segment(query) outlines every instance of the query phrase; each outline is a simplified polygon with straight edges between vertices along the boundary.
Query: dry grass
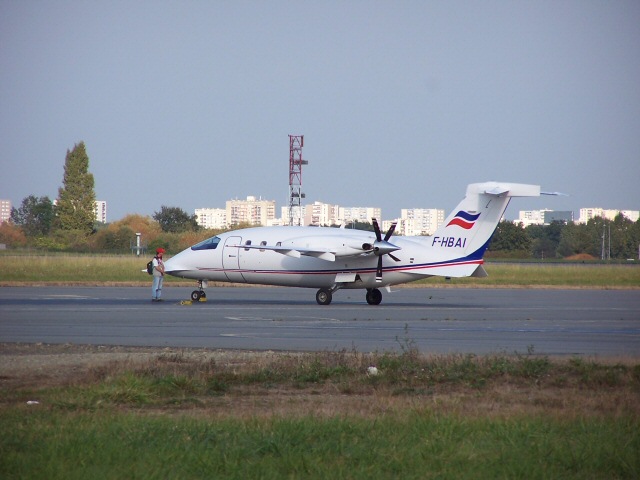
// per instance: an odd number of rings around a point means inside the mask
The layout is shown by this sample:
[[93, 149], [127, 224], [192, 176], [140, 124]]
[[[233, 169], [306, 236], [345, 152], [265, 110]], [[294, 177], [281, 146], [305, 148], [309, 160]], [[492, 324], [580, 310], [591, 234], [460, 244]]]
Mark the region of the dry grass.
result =
[[[26, 345], [4, 344], [0, 351], [0, 385], [5, 392], [2, 402], [11, 404], [28, 396], [52, 403], [75, 403], [74, 409], [95, 408], [95, 397], [132, 411], [218, 418], [328, 417], [351, 416], [374, 418], [387, 414], [403, 416], [403, 412], [433, 412], [468, 417], [515, 417], [530, 415], [566, 418], [600, 415], [608, 417], [640, 416], [640, 365], [633, 359], [590, 360], [503, 356], [421, 356], [413, 352], [393, 356], [347, 352], [326, 352], [315, 354], [217, 351], [198, 349], [156, 349], [113, 347]], [[381, 373], [374, 377], [366, 375], [367, 367], [376, 361]], [[93, 392], [92, 397], [69, 400]], [[61, 388], [74, 393], [59, 394]]]

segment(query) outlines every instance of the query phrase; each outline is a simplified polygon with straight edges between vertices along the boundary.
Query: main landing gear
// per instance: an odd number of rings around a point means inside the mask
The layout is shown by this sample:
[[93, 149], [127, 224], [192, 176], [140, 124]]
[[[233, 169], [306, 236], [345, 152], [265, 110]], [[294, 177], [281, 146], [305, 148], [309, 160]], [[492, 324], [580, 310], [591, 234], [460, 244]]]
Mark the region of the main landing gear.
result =
[[206, 301], [206, 294], [204, 290], [205, 287], [206, 289], [206, 281], [200, 280], [198, 282], [198, 290], [194, 290], [191, 294], [191, 300], [195, 302], [204, 301]]
[[379, 289], [375, 288], [373, 289], [367, 289], [366, 298], [367, 303], [370, 305], [378, 305], [381, 303], [382, 299], [382, 294]]
[[[317, 291], [316, 296], [316, 300], [319, 305], [329, 305], [332, 300], [332, 294], [334, 290], [327, 288], [322, 288]], [[382, 294], [379, 289], [375, 288], [371, 289], [367, 289], [366, 300], [369, 305], [379, 305], [382, 300]]]
[[319, 305], [328, 305], [331, 303], [332, 299], [332, 289], [322, 288], [317, 291], [316, 296], [316, 300]]

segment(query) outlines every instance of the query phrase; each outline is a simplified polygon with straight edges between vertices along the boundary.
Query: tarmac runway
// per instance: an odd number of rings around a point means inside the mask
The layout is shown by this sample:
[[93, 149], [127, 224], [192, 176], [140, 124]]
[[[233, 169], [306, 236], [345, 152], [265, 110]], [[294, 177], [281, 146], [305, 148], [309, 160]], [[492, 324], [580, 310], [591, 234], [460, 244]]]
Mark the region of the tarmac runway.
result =
[[527, 289], [407, 288], [388, 293], [384, 290], [382, 304], [374, 307], [367, 304], [362, 290], [341, 290], [335, 293], [331, 306], [317, 306], [313, 289], [242, 287], [208, 288], [208, 302], [181, 306], [180, 301], [189, 299], [191, 288], [164, 287], [164, 303], [150, 302], [150, 287], [2, 287], [0, 291], [0, 342], [93, 344], [98, 345], [197, 347], [228, 349], [310, 351], [353, 350], [382, 352], [416, 348], [425, 353], [530, 353], [550, 355], [640, 356], [640, 290], [533, 290]]

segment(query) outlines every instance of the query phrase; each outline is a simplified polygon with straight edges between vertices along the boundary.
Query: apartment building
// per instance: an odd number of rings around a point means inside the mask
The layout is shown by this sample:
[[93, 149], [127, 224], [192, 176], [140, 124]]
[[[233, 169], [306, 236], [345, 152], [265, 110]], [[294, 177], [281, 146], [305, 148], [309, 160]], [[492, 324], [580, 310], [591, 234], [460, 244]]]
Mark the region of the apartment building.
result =
[[572, 211], [556, 211], [548, 209], [544, 209], [540, 210], [519, 211], [519, 218], [513, 222], [520, 225], [520, 223], [525, 227], [532, 225], [548, 225], [556, 221], [565, 223], [572, 222], [574, 218]]
[[640, 217], [640, 211], [628, 210], [605, 209], [597, 207], [591, 208], [581, 208], [579, 218], [577, 223], [586, 224], [590, 220], [596, 217], [601, 217], [613, 221], [617, 215], [621, 213], [625, 217], [635, 223]]
[[414, 208], [410, 209], [401, 209], [401, 217], [395, 230], [401, 235], [410, 236], [431, 235], [444, 223], [445, 217], [445, 211], [442, 209], [427, 209]]
[[10, 220], [11, 216], [12, 204], [10, 200], [4, 199], [0, 199], [0, 224], [6, 221]]
[[275, 219], [275, 212], [276, 208], [274, 200], [269, 200], [257, 199], [253, 196], [249, 196], [244, 200], [230, 200], [226, 202], [226, 214], [227, 224], [231, 226], [243, 223], [248, 223], [254, 225], [266, 225]]
[[107, 222], [107, 202], [98, 200], [95, 203], [94, 209], [96, 221], [106, 224]]
[[305, 225], [320, 226], [327, 226], [336, 225], [340, 223], [338, 218], [339, 206], [332, 204], [328, 204], [318, 201], [317, 201], [312, 204], [305, 206]]
[[227, 227], [227, 222], [226, 209], [218, 208], [201, 208], [195, 210], [196, 221], [198, 225], [206, 229], [223, 229]]
[[[304, 226], [305, 224], [305, 217], [306, 207], [303, 205], [299, 206], [295, 205], [293, 207], [293, 226], [299, 226], [297, 225]], [[285, 226], [289, 225], [289, 205], [281, 207], [281, 215], [280, 219], [273, 219], [275, 220], [268, 225], [272, 226]]]
[[338, 224], [343, 224], [347, 225], [353, 222], [368, 223], [372, 223], [372, 218], [376, 218], [380, 222], [382, 219], [381, 209], [374, 207], [338, 207]]

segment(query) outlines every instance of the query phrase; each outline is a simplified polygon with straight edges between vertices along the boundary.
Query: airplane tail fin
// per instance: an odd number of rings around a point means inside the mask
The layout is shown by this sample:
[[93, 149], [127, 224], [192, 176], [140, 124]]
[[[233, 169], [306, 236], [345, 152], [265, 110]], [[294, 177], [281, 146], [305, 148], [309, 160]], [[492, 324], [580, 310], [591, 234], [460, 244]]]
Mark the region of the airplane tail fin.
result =
[[[486, 182], [468, 185], [465, 197], [449, 215], [443, 224], [430, 238], [432, 247], [441, 252], [440, 256], [443, 260], [451, 258], [455, 262], [443, 262], [442, 267], [431, 270], [432, 274], [458, 277], [474, 275], [479, 276], [487, 275], [484, 270], [480, 271], [483, 256], [489, 244], [490, 240], [512, 197], [536, 197], [540, 195], [540, 186], [532, 185], [498, 182]], [[454, 264], [456, 268], [451, 268]]]

